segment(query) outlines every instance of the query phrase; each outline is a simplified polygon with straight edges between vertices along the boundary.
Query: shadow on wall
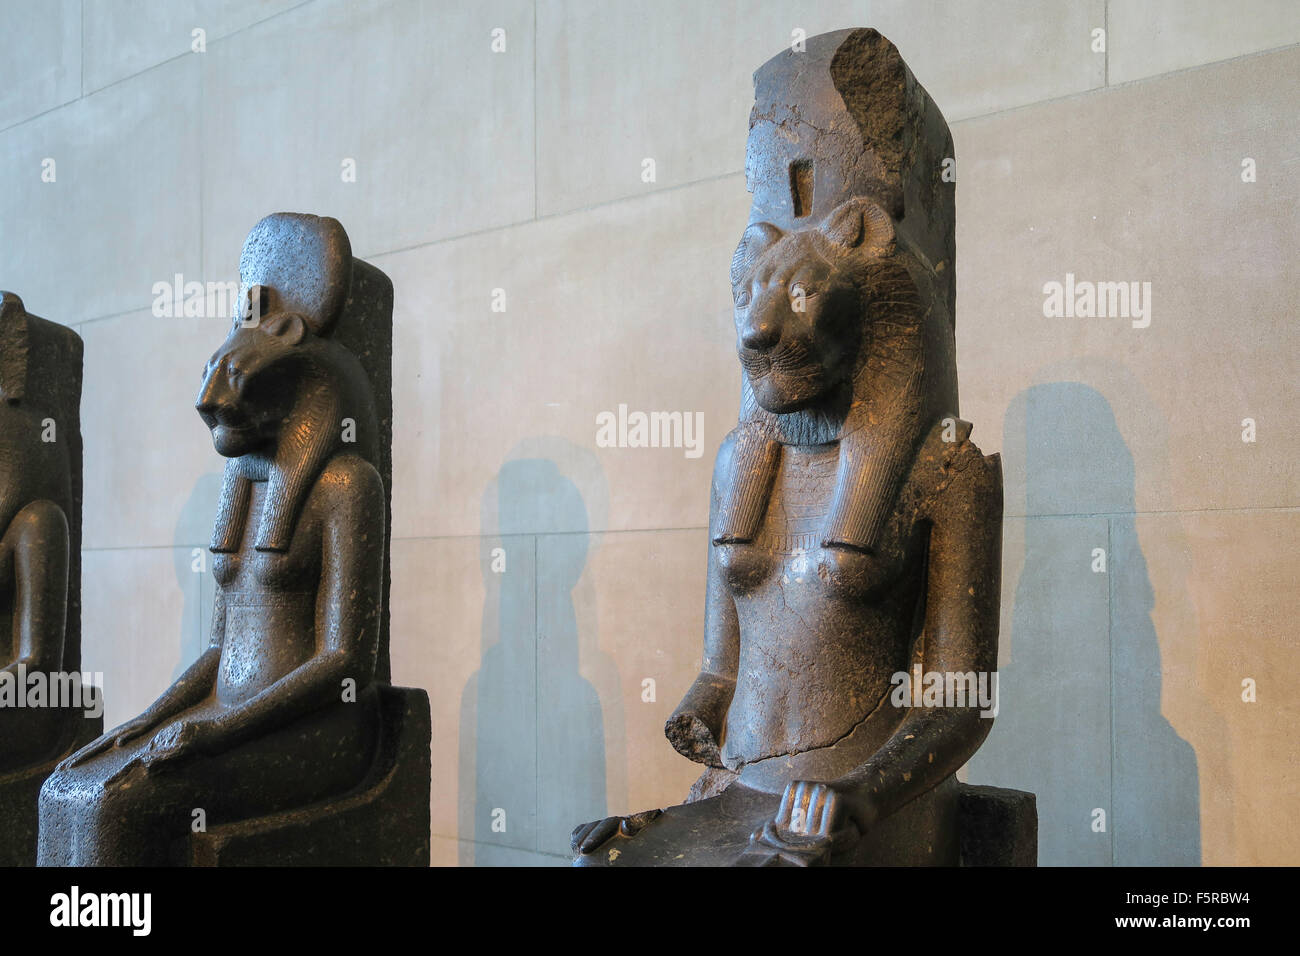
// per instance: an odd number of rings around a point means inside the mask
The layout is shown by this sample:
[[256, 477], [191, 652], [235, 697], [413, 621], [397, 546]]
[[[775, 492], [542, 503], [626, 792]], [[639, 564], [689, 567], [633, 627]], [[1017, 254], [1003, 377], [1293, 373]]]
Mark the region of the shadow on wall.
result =
[[202, 475], [195, 485], [177, 521], [173, 542], [173, 558], [178, 587], [185, 598], [179, 630], [178, 660], [169, 685], [175, 682], [189, 668], [208, 645], [215, 588], [215, 579], [211, 571], [212, 555], [208, 549], [211, 538], [223, 476], [220, 472]]
[[559, 864], [567, 862], [570, 832], [577, 823], [607, 815], [605, 718], [598, 692], [580, 673], [580, 632], [573, 594], [585, 567], [591, 542], [588, 510], [580, 490], [551, 458], [524, 458], [506, 462], [485, 495], [481, 562], [485, 584], [481, 666], [464, 688], [461, 705], [459, 774], [461, 790], [459, 804], [460, 864], [486, 865]]
[[[1039, 810], [1039, 862], [1044, 865], [1199, 865], [1201, 858], [1197, 754], [1162, 715], [1160, 650], [1151, 615], [1155, 600], [1136, 531], [1134, 461], [1107, 400], [1097, 390], [1078, 382], [1055, 382], [1026, 389], [1010, 404], [1005, 423], [1005, 458], [1025, 462], [1024, 565], [1016, 586], [1011, 626], [1014, 643], [1010, 662], [999, 670], [1000, 711], [989, 738], [970, 764], [970, 780], [1035, 791]], [[1105, 570], [1099, 570], [1099, 549], [1104, 549]]]

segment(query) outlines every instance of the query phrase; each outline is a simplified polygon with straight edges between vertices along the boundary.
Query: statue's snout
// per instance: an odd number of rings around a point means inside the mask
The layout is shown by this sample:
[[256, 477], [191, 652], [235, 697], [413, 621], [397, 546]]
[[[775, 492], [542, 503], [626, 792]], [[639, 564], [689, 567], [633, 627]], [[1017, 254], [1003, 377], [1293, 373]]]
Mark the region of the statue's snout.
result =
[[780, 340], [782, 331], [779, 308], [768, 302], [771, 292], [766, 292], [755, 298], [740, 325], [740, 341], [745, 348], [754, 351], [766, 351], [774, 347]]
[[195, 403], [197, 412], [209, 428], [215, 427], [223, 417], [228, 417], [228, 413], [234, 406], [235, 396], [231, 387], [224, 377], [210, 372], [205, 378]]

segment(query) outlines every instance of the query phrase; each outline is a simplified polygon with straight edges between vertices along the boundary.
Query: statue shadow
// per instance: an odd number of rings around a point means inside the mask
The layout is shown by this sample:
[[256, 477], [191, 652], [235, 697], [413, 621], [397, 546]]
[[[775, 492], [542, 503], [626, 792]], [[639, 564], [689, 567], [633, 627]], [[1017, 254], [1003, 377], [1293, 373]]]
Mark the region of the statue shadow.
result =
[[[1137, 529], [1134, 459], [1107, 399], [1096, 389], [1078, 382], [1059, 381], [1030, 387], [1015, 398], [1006, 415], [1004, 445], [1012, 490], [1020, 477], [1010, 472], [1023, 461], [1024, 518], [1008, 520], [1008, 540], [1023, 526], [1023, 566], [1016, 584], [1010, 632], [1014, 644], [999, 670], [1000, 710], [988, 740], [970, 763], [970, 780], [1035, 791], [1039, 815], [1039, 862], [1044, 865], [1200, 865], [1201, 857], [1198, 756], [1163, 715], [1161, 652], [1152, 616], [1154, 594]], [[1007, 514], [1018, 513], [1009, 495]], [[1138, 406], [1155, 415], [1152, 402]]]
[[606, 719], [598, 691], [581, 673], [581, 631], [573, 593], [583, 575], [592, 541], [587, 506], [579, 489], [550, 458], [528, 457], [507, 461], [485, 494], [480, 560], [485, 588], [480, 669], [466, 683], [461, 700], [459, 833], [461, 866], [567, 864], [570, 832], [578, 822], [606, 816]]

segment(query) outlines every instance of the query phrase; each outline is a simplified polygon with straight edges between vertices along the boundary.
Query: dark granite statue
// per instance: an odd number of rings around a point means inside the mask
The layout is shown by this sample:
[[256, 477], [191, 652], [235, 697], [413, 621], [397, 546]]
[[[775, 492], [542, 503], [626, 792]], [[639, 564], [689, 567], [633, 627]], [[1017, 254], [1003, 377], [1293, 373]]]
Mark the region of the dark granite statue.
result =
[[242, 314], [205, 368], [196, 408], [228, 464], [211, 548], [217, 586], [211, 644], [186, 673], [142, 714], [63, 761], [41, 792], [40, 861], [43, 865], [295, 863], [428, 863], [429, 707], [424, 692], [389, 688], [387, 600], [391, 461], [391, 284], [381, 272], [352, 257], [347, 234], [334, 219], [277, 213], [254, 226], [240, 257]]
[[[954, 344], [954, 187], [942, 177], [953, 147], [944, 118], [888, 41], [873, 30], [851, 30], [810, 38], [804, 52], [782, 52], [758, 71], [746, 158], [753, 211], [731, 265], [738, 347], [744, 378], [739, 426], [724, 439], [714, 470], [703, 670], [665, 727], [676, 750], [707, 767], [684, 805], [586, 824], [574, 830], [575, 863], [583, 865], [957, 864], [961, 859], [963, 801], [954, 774], [986, 738], [995, 706], [981, 706], [975, 687], [990, 689], [997, 659], [1002, 500], [1000, 463], [969, 442], [970, 425], [958, 420]], [[949, 701], [912, 696], [906, 686], [919, 675], [962, 675], [962, 695]]]
[[79, 418], [82, 372], [82, 341], [74, 331], [27, 313], [18, 296], [5, 292], [0, 303], [0, 629], [9, 636], [0, 647], [0, 866], [35, 865], [39, 788], [61, 758], [102, 731], [102, 701], [80, 673], [80, 573], [82, 454]]

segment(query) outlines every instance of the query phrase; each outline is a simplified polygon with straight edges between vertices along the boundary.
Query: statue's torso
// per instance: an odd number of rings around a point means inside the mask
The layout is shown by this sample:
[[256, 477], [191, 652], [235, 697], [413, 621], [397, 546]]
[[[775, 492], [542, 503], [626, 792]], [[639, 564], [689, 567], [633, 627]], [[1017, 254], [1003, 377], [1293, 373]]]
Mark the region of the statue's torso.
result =
[[268, 485], [266, 481], [254, 481], [239, 551], [214, 555], [214, 573], [224, 609], [224, 640], [216, 686], [216, 702], [231, 706], [252, 697], [312, 657], [317, 651], [316, 607], [321, 575], [321, 537], [311, 494], [304, 505], [288, 552], [258, 551], [254, 546], [260, 516]]
[[740, 639], [736, 689], [729, 709], [722, 751], [724, 762], [734, 769], [767, 758], [829, 747], [866, 722], [892, 726], [902, 717], [887, 702], [891, 675], [909, 668], [918, 602], [923, 586], [925, 532], [916, 519], [915, 495], [906, 488], [874, 554], [821, 546], [822, 529], [834, 495], [839, 457], [839, 446], [784, 447], [765, 517], [753, 543], [718, 545], [712, 549], [737, 610]]

